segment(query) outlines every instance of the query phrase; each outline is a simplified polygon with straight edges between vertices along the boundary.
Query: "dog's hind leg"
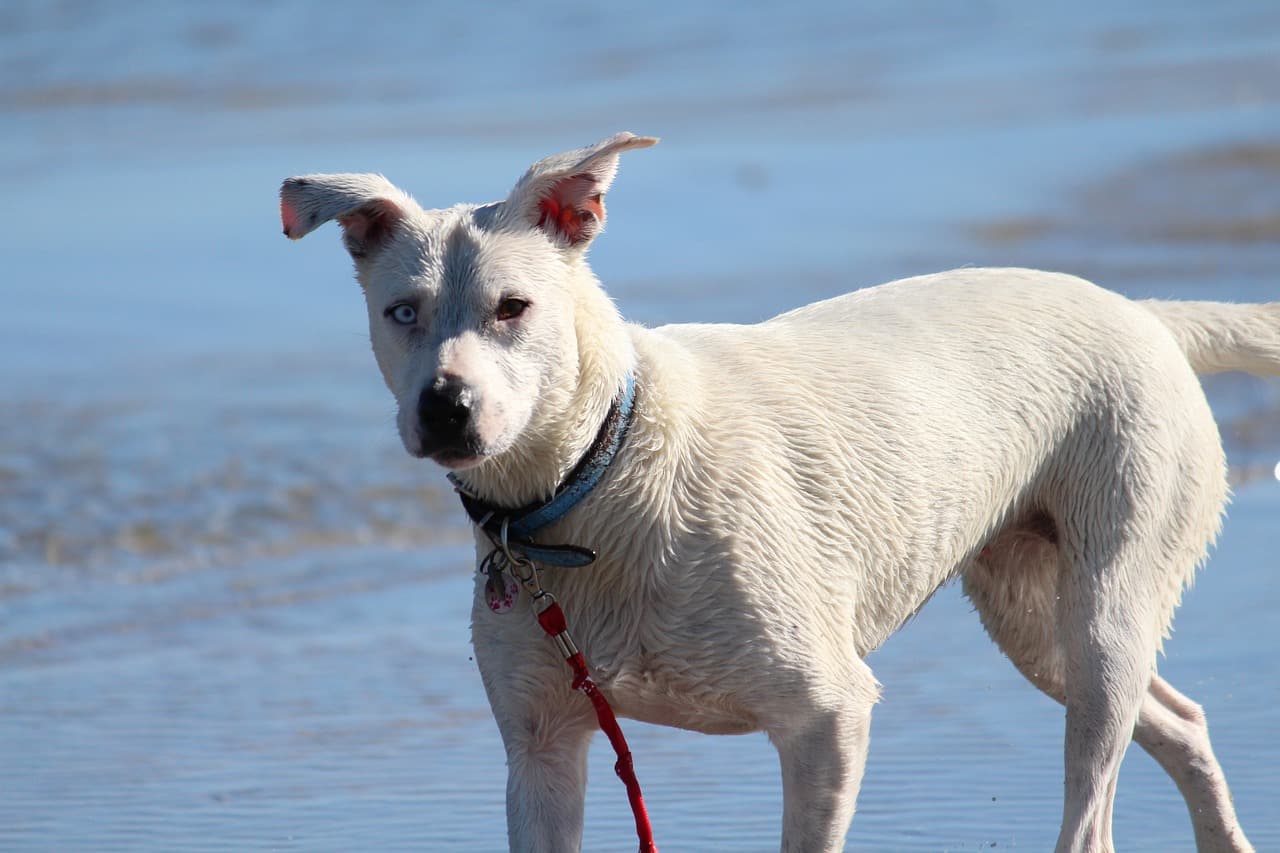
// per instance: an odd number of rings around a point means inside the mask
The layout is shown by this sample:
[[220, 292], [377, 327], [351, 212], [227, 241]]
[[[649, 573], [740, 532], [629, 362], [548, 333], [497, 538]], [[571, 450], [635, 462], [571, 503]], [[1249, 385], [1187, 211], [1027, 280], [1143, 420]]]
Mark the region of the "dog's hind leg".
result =
[[1239, 853], [1253, 849], [1239, 825], [1225, 777], [1210, 744], [1207, 724], [1202, 708], [1155, 674], [1151, 680], [1133, 739], [1142, 746], [1172, 778], [1187, 803], [1196, 839], [1197, 849], [1201, 852]]
[[878, 690], [870, 671], [862, 661], [856, 661], [853, 687], [830, 691], [812, 712], [791, 715], [768, 727], [769, 736], [779, 753], [782, 775], [784, 807], [782, 845], [783, 853], [817, 853], [843, 850], [863, 773], [869, 740], [871, 712]]
[[1066, 740], [1066, 795], [1059, 851], [1110, 851], [1112, 802], [1120, 763], [1131, 736], [1145, 688], [1154, 667], [1155, 642], [1148, 618], [1130, 608], [1099, 606], [1115, 599], [1113, 591], [1087, 588], [1106, 581], [1107, 573], [1089, 571], [1083, 584], [1076, 580], [1079, 573], [1066, 571], [1052, 520], [1037, 513], [1021, 525], [999, 536], [964, 573], [964, 590], [976, 606], [988, 631], [1027, 680], [1067, 707]]
[[[1073, 593], [1062, 581], [1065, 575], [1054, 522], [1044, 513], [1035, 512], [993, 540], [963, 575], [964, 590], [977, 609], [988, 632], [1024, 676], [1045, 693], [1067, 706], [1066, 798], [1059, 850], [1111, 850], [1111, 808], [1120, 761], [1130, 738], [1147, 675], [1154, 663], [1154, 640], [1136, 649], [1129, 638], [1146, 636], [1150, 630], [1101, 623], [1103, 614], [1089, 610], [1090, 594]], [[1134, 614], [1117, 613], [1121, 622]], [[1063, 630], [1072, 623], [1085, 627]]]
[[1058, 851], [1112, 851], [1110, 819], [1115, 783], [1124, 754], [1132, 738], [1145, 691], [1154, 670], [1157, 643], [1154, 616], [1143, 606], [1142, 596], [1125, 589], [1135, 556], [1122, 553], [1112, 560], [1100, 559], [1091, 549], [1080, 552], [1061, 576], [1058, 624], [1064, 659], [1066, 722], [1065, 747], [1065, 796], [1062, 828], [1057, 847]]
[[[995, 539], [963, 574], [964, 590], [977, 609], [990, 635], [1028, 681], [1060, 703], [1066, 703], [1065, 659], [1058, 638], [1056, 607], [1060, 569], [1055, 526], [1045, 515], [1032, 515], [1022, 524], [1010, 528]], [[1172, 778], [1187, 803], [1199, 851], [1252, 851], [1236, 820], [1225, 778], [1209, 743], [1207, 728], [1201, 708], [1152, 672], [1133, 737]], [[1105, 807], [1098, 823], [1103, 838], [1110, 838], [1111, 811]], [[1115, 778], [1102, 800], [1113, 803]]]

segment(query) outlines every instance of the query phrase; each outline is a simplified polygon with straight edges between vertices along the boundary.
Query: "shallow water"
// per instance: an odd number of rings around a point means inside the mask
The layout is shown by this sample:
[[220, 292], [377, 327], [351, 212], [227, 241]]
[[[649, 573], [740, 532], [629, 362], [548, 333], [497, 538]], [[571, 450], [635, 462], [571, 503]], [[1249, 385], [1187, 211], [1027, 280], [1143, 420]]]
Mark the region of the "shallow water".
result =
[[[503, 757], [467, 645], [469, 537], [440, 474], [403, 456], [367, 345], [362, 302], [335, 234], [327, 229], [296, 245], [280, 238], [275, 196], [281, 177], [309, 171], [381, 170], [428, 205], [499, 198], [533, 158], [623, 129], [664, 135], [663, 145], [625, 159], [593, 264], [627, 315], [642, 322], [759, 319], [796, 304], [894, 277], [964, 264], [1013, 263], [1071, 270], [1138, 297], [1280, 299], [1280, 6], [1163, 3], [1159, 15], [1092, 2], [1030, 13], [1019, 4], [830, 4], [730, 17], [684, 4], [649, 4], [612, 15], [559, 3], [476, 12], [427, 4], [360, 16], [339, 5], [231, 3], [200, 9], [174, 4], [18, 4], [0, 11], [0, 163], [8, 205], [0, 238], [6, 261], [0, 329], [0, 848], [19, 850], [493, 850], [503, 846]], [[850, 846], [875, 850], [1047, 849], [1061, 808], [1061, 709], [1025, 685], [989, 643], [959, 592], [948, 588], [871, 660], [885, 688]], [[1182, 608], [1162, 672], [1204, 705], [1245, 826], [1259, 849], [1280, 849], [1280, 690], [1276, 688], [1280, 427], [1280, 384], [1239, 376], [1207, 382], [1239, 484], [1221, 545]], [[663, 850], [775, 850], [781, 805], [775, 755], [763, 737], [712, 738], [624, 722]], [[1190, 850], [1190, 827], [1171, 783], [1136, 749], [1123, 769], [1115, 826], [1120, 849]], [[586, 850], [630, 849], [630, 818], [604, 742], [593, 753]]]

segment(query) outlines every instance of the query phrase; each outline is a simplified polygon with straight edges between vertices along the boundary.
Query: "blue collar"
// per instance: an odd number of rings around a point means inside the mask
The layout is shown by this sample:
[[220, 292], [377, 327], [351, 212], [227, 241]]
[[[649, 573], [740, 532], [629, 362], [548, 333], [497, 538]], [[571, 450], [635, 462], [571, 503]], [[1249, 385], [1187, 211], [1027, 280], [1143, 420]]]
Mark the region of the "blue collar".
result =
[[534, 562], [563, 567], [584, 567], [595, 560], [595, 551], [575, 545], [537, 545], [532, 540], [533, 533], [561, 519], [586, 497], [601, 480], [622, 446], [630, 428], [636, 393], [634, 377], [628, 374], [622, 391], [614, 401], [592, 445], [546, 502], [536, 502], [517, 509], [508, 509], [491, 504], [465, 491], [456, 475], [449, 475], [465, 510], [473, 522], [493, 537], [499, 537], [505, 524], [509, 545]]

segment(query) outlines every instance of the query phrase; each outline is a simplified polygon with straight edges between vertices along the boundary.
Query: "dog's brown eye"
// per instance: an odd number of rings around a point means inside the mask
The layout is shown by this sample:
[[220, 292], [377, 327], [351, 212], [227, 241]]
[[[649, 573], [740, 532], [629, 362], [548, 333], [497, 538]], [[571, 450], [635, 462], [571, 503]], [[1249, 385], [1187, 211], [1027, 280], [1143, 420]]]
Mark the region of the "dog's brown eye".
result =
[[521, 315], [529, 305], [526, 301], [514, 297], [505, 299], [499, 303], [495, 313], [496, 319], [500, 321], [505, 321], [513, 319]]

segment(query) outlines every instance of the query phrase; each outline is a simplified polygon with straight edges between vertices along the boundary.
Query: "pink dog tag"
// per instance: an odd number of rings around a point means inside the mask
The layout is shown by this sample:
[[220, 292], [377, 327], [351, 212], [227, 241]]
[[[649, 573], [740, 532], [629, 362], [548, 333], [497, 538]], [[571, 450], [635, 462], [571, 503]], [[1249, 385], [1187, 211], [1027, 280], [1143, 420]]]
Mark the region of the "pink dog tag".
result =
[[506, 572], [502, 572], [490, 576], [485, 585], [485, 596], [488, 607], [495, 613], [504, 614], [510, 611], [514, 605], [519, 593], [519, 586], [516, 580]]

